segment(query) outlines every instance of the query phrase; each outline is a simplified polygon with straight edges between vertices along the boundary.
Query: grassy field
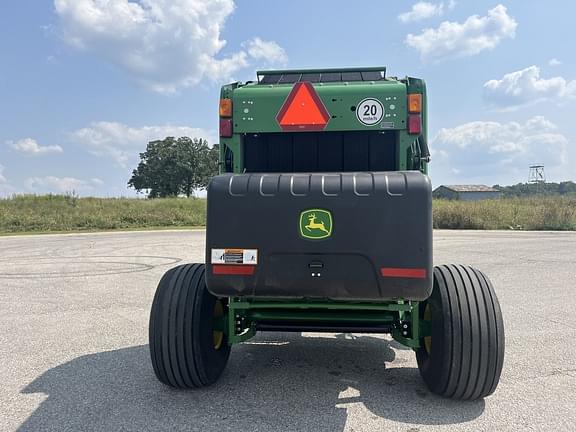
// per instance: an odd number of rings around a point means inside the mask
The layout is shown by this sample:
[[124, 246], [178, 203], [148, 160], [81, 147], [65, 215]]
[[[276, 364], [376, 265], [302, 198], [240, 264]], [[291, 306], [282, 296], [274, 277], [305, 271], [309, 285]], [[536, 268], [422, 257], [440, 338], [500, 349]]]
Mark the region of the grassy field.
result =
[[513, 198], [477, 201], [458, 201], [436, 200], [433, 205], [434, 228], [445, 229], [482, 229], [505, 230], [509, 229], [522, 230], [576, 230], [576, 197], [533, 197], [529, 198]]
[[206, 214], [206, 201], [202, 199], [173, 198], [152, 200], [124, 198], [80, 198], [68, 195], [25, 195], [0, 200], [0, 233], [89, 231], [163, 227], [170, 228], [204, 226]]
[[[171, 198], [154, 200], [122, 198], [80, 198], [68, 195], [25, 195], [0, 200], [0, 233], [51, 232], [64, 232], [158, 228], [204, 227], [206, 214], [206, 201], [202, 199]], [[517, 198], [471, 202], [438, 200], [434, 202], [434, 228], [443, 229], [576, 230], [576, 198], [549, 197], [535, 198]]]

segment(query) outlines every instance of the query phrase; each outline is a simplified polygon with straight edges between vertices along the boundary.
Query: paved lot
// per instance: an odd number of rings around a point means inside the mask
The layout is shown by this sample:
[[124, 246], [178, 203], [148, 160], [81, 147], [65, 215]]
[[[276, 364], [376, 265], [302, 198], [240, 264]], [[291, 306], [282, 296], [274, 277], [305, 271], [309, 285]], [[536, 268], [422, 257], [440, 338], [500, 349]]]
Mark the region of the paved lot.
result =
[[356, 335], [264, 334], [233, 349], [229, 367], [218, 384], [208, 389], [188, 392], [173, 391], [156, 382], [148, 359], [147, 320], [155, 285], [164, 271], [181, 262], [203, 260], [204, 232], [200, 231], [10, 237], [0, 238], [0, 430], [40, 431], [121, 430], [276, 431], [385, 431], [467, 430], [471, 431], [576, 430], [576, 233], [468, 232], [435, 232], [435, 263], [468, 263], [483, 269], [494, 281], [506, 322], [506, 358], [501, 383], [496, 393], [484, 401], [465, 403], [444, 400], [429, 393], [420, 380], [413, 353], [384, 337]]

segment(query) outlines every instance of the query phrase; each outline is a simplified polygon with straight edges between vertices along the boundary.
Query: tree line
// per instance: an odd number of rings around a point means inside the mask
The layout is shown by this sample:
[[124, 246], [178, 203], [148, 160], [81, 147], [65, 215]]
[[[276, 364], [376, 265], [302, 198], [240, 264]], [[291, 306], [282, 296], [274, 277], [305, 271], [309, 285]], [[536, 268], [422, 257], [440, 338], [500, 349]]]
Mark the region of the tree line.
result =
[[182, 196], [190, 197], [194, 195], [195, 191], [206, 188], [211, 177], [218, 173], [219, 145], [209, 147], [208, 142], [202, 139], [185, 137], [176, 138], [168, 137], [164, 139], [149, 142], [145, 152], [140, 153], [140, 161], [128, 182], [128, 187], [134, 188], [138, 192], [147, 193], [148, 198], [156, 198]]
[[520, 183], [509, 186], [494, 185], [493, 187], [501, 191], [504, 197], [523, 197], [540, 195], [551, 196], [559, 195], [557, 196], [576, 195], [576, 183], [571, 181], [567, 181], [563, 182], [557, 183], [552, 182], [548, 183]]

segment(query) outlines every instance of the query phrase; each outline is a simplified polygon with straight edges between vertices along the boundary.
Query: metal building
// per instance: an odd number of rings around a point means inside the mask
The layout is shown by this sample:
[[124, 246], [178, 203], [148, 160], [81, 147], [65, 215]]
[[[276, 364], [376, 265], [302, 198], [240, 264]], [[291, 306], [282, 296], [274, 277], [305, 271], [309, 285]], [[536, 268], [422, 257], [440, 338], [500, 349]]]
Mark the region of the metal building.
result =
[[500, 198], [502, 194], [502, 192], [494, 188], [484, 185], [441, 185], [433, 191], [433, 197], [438, 198], [456, 200], [465, 200], [467, 201]]

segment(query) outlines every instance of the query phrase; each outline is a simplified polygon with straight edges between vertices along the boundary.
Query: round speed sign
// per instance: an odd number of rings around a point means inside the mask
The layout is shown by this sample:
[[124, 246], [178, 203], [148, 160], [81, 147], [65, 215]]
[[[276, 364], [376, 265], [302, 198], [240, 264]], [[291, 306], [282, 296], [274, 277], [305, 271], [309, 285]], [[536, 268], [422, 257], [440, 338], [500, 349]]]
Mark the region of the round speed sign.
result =
[[380, 122], [384, 115], [384, 108], [381, 102], [374, 98], [366, 98], [359, 103], [356, 108], [356, 115], [359, 122], [367, 126], [371, 126], [376, 124]]

